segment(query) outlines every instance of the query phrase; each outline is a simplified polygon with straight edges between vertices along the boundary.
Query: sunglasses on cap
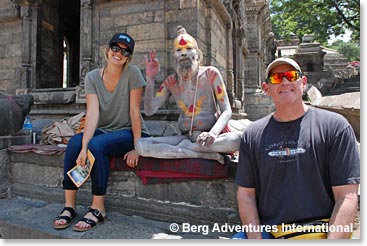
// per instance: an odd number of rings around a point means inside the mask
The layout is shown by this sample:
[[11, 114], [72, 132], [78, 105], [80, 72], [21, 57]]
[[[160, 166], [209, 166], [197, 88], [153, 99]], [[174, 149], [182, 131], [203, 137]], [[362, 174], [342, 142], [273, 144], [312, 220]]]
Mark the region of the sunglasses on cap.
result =
[[118, 53], [116, 52], [120, 52], [123, 56], [128, 57], [131, 55], [131, 52], [127, 49], [121, 47], [117, 45], [111, 45], [110, 48], [113, 52]]
[[286, 78], [289, 82], [293, 82], [297, 80], [302, 74], [300, 72], [293, 70], [295, 71], [288, 71], [280, 73], [276, 73], [269, 75], [268, 79], [267, 77], [267, 82], [271, 83], [272, 84], [279, 84], [282, 82], [283, 78], [283, 77], [287, 77]]

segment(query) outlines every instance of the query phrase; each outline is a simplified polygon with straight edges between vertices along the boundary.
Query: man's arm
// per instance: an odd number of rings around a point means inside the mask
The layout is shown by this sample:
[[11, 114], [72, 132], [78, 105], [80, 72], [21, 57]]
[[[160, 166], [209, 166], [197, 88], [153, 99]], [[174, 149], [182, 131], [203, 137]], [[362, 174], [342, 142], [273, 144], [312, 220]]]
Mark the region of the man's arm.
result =
[[[248, 228], [260, 228], [260, 222], [257, 208], [256, 203], [256, 197], [255, 188], [247, 188], [239, 186], [238, 185], [237, 195], [237, 199], [238, 205], [241, 221], [243, 225], [248, 225]], [[250, 239], [262, 239], [261, 232], [253, 232], [247, 231], [249, 232], [245, 232], [249, 240]]]
[[359, 184], [348, 184], [350, 185], [333, 186], [332, 189], [334, 196], [335, 200], [335, 204], [329, 223], [329, 227], [331, 226], [335, 227], [335, 231], [336, 232], [329, 232], [327, 236], [328, 239], [348, 239], [351, 233], [346, 230], [344, 231], [340, 230], [338, 226], [342, 225], [344, 229], [344, 227], [352, 225], [354, 221], [355, 215], [357, 211], [358, 205], [358, 190]]

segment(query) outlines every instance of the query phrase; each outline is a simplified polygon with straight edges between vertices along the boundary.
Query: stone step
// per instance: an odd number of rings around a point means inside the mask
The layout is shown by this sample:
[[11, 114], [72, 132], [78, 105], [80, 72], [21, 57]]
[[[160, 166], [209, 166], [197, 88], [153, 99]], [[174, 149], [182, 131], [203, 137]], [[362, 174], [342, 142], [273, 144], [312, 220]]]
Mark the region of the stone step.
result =
[[350, 86], [360, 86], [360, 81], [358, 80], [344, 80], [344, 81], [343, 85]]
[[355, 84], [360, 85], [360, 79], [358, 78], [351, 78], [349, 79], [344, 79], [344, 84]]
[[342, 89], [351, 90], [355, 91], [353, 90], [358, 90], [358, 91], [360, 90], [360, 86], [357, 84], [348, 84], [342, 83], [344, 84], [338, 84], [336, 87], [336, 89]]
[[[10, 199], [0, 199], [0, 239], [209, 239], [230, 238], [234, 233], [222, 231], [214, 230], [207, 225], [200, 232], [190, 231], [183, 229], [182, 225], [192, 225], [188, 224], [177, 223], [180, 227], [179, 231], [175, 232], [170, 230], [171, 222], [164, 222], [146, 219], [138, 216], [129, 216], [113, 211], [107, 211], [107, 218], [104, 223], [87, 232], [73, 232], [72, 225], [66, 229], [62, 230], [57, 230], [53, 229], [52, 225], [54, 217], [57, 216], [64, 206], [60, 203], [49, 203], [42, 200], [29, 199], [21, 197], [15, 197]], [[78, 214], [73, 224], [82, 217], [88, 208], [81, 206], [77, 206]]]

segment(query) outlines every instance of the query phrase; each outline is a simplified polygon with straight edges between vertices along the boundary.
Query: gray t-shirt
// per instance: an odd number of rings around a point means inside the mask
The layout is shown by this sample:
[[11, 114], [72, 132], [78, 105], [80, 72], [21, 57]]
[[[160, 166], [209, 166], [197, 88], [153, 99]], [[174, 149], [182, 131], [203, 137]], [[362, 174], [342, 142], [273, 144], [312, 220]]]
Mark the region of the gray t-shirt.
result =
[[[85, 80], [85, 94], [97, 94], [99, 102], [99, 107], [100, 113], [97, 127], [107, 132], [125, 129], [131, 129], [130, 109], [130, 91], [137, 88], [144, 87], [146, 83], [139, 68], [135, 65], [129, 64], [127, 68], [123, 72], [118, 84], [113, 92], [109, 92], [105, 87], [101, 77], [99, 73], [99, 69], [95, 69], [87, 73]], [[147, 129], [141, 116], [142, 124], [142, 132], [149, 134], [148, 133]]]
[[338, 114], [317, 108], [309, 107], [308, 111], [299, 119], [289, 122], [278, 122], [270, 115], [252, 123], [243, 134], [240, 146], [239, 161], [236, 174], [236, 182], [239, 186], [256, 189], [257, 205], [261, 224], [270, 225], [322, 218], [329, 218], [332, 212], [335, 203], [331, 187], [342, 185], [360, 183], [360, 161], [358, 149], [354, 133], [352, 128], [345, 118]]

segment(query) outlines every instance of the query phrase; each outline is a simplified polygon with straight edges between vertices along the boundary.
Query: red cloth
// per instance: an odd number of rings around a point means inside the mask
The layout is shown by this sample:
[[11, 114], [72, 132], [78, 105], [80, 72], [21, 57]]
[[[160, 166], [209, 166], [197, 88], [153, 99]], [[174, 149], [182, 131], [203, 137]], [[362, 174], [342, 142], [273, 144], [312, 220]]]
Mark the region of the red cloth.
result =
[[[227, 178], [229, 173], [229, 164], [225, 164], [223, 165], [216, 161], [212, 160], [196, 158], [178, 159], [162, 159], [143, 157], [139, 157], [139, 165], [135, 168], [128, 167], [122, 157], [118, 158], [115, 157], [110, 160], [110, 167], [112, 170], [125, 171], [134, 171], [137, 176], [141, 178], [143, 184], [171, 183], [172, 182], [182, 182], [194, 180], [203, 180]], [[62, 155], [66, 151], [66, 147], [60, 147], [56, 145], [28, 144], [11, 146], [7, 149], [12, 152], [23, 153], [32, 152], [43, 155]]]
[[21, 145], [15, 145], [8, 147], [8, 151], [16, 153], [25, 153], [32, 152], [43, 155], [50, 155], [48, 156], [55, 155], [61, 155], [65, 153], [66, 149], [66, 147], [60, 147], [56, 145], [33, 144], [32, 144], [25, 144]]
[[179, 159], [162, 159], [143, 157], [139, 157], [139, 165], [135, 168], [131, 168], [127, 166], [125, 161], [121, 158], [112, 158], [110, 162], [110, 168], [114, 170], [123, 171], [134, 171], [141, 179], [143, 184], [169, 183], [174, 182], [181, 182], [193, 180], [202, 180], [226, 178], [228, 177], [229, 164], [222, 165], [218, 161], [197, 158]]

